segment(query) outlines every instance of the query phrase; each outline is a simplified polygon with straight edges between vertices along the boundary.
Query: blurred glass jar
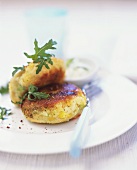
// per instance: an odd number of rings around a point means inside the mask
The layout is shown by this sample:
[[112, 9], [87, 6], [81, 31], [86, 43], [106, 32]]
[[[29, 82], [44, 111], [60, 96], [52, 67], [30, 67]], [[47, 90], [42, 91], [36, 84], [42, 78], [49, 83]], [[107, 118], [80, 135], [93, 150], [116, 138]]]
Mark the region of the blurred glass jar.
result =
[[55, 56], [60, 58], [64, 58], [64, 47], [66, 34], [67, 28], [67, 13], [68, 13], [66, 9], [54, 8], [32, 8], [34, 9], [29, 9], [29, 10], [25, 12], [26, 24], [28, 32], [28, 38], [30, 42], [30, 49], [31, 51], [34, 47], [33, 43], [34, 43], [35, 38], [37, 39], [39, 46], [41, 46], [48, 42], [51, 38], [52, 39], [57, 42], [56, 48], [53, 52], [53, 50], [50, 52], [48, 53], [55, 54]]

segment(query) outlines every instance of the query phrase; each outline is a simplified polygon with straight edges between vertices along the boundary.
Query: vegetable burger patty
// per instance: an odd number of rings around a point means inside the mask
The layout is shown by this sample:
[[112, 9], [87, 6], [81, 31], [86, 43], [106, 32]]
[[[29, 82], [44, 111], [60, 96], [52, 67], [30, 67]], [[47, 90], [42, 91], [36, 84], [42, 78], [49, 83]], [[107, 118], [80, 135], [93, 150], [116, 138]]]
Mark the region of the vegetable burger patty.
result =
[[44, 92], [50, 96], [46, 99], [37, 100], [33, 101], [28, 100], [28, 98], [26, 98], [23, 102], [21, 106], [22, 111], [27, 119], [32, 122], [41, 123], [47, 123], [51, 124], [60, 123], [68, 121], [73, 118], [81, 114], [81, 113], [83, 109], [86, 105], [86, 97], [82, 90], [80, 88], [73, 84], [67, 83], [59, 84], [61, 83], [54, 83], [56, 84], [51, 84], [39, 89], [39, 92]]
[[18, 103], [22, 97], [27, 91], [30, 84], [37, 86], [38, 88], [53, 83], [61, 83], [64, 81], [65, 73], [65, 65], [63, 60], [58, 58], [52, 57], [51, 58], [53, 65], [51, 65], [49, 64], [50, 69], [47, 69], [44, 65], [41, 70], [38, 74], [36, 74], [37, 64], [32, 62], [28, 64], [28, 65], [24, 67], [24, 70], [22, 70], [16, 73], [11, 79], [9, 85], [9, 89], [10, 97], [13, 103]]

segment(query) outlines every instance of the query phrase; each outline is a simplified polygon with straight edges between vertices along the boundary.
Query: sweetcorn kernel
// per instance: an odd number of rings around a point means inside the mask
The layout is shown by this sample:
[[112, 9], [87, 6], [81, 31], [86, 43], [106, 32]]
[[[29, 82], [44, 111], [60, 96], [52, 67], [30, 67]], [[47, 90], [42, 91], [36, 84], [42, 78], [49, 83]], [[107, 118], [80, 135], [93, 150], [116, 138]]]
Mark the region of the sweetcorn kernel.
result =
[[59, 115], [59, 118], [63, 119], [68, 115], [64, 112], [61, 112]]

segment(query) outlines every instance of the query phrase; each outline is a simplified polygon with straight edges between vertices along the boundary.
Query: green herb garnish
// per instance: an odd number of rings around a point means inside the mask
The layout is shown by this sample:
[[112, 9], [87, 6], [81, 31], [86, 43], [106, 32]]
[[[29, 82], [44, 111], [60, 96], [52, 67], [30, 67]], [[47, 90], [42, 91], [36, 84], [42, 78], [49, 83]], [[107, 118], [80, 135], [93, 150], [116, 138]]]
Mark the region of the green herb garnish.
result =
[[78, 66], [74, 68], [76, 70], [80, 68], [84, 69], [85, 71], [89, 71], [89, 69], [83, 66]]
[[[52, 65], [53, 65], [53, 63], [51, 59], [52, 55], [53, 56], [55, 55], [45, 52], [48, 50], [57, 49], [54, 47], [53, 46], [57, 44], [57, 42], [52, 40], [51, 38], [48, 42], [49, 43], [47, 43], [43, 46], [42, 47], [38, 47], [38, 42], [35, 38], [34, 44], [35, 48], [34, 46], [35, 53], [32, 55], [30, 55], [25, 52], [24, 51], [24, 55], [28, 58], [31, 58], [32, 59], [34, 63], [38, 63], [36, 73], [37, 75], [41, 70], [44, 65], [47, 69], [50, 69], [49, 64]], [[23, 70], [26, 68], [23, 66], [21, 67], [13, 67], [14, 69], [13, 73], [12, 71], [12, 76], [14, 76], [16, 72], [20, 71], [18, 70]]]
[[18, 70], [23, 70], [24, 71], [25, 70], [24, 66], [20, 67], [13, 67], [14, 69], [13, 73], [12, 71], [12, 76], [14, 76], [16, 72], [20, 71]]
[[6, 107], [0, 107], [0, 119], [4, 120], [4, 116], [7, 116], [11, 114], [11, 110], [9, 109], [4, 108]]
[[37, 100], [44, 99], [45, 99], [49, 97], [49, 94], [44, 93], [42, 92], [38, 92], [38, 87], [34, 86], [35, 85], [30, 85], [28, 89], [28, 100], [32, 100], [33, 101], [39, 99]]
[[67, 60], [66, 65], [67, 68], [71, 65], [74, 59], [75, 58], [71, 58]]
[[35, 49], [35, 54], [31, 55], [27, 54], [26, 52], [24, 53], [27, 58], [31, 58], [32, 59], [34, 63], [38, 63], [36, 73], [37, 75], [41, 70], [44, 65], [47, 69], [51, 69], [50, 68], [48, 64], [54, 65], [53, 64], [53, 63], [51, 59], [51, 58], [53, 55], [54, 54], [50, 54], [46, 52], [47, 50], [52, 49], [57, 49], [54, 47], [53, 46], [57, 44], [57, 42], [52, 40], [52, 39], [48, 41], [49, 42], [44, 45], [45, 46], [40, 47], [42, 48], [38, 47], [38, 43], [36, 39], [35, 38], [34, 44], [35, 46], [34, 51]]
[[27, 100], [34, 101], [36, 100], [47, 99], [49, 96], [50, 95], [42, 92], [38, 92], [38, 87], [37, 87], [33, 85], [29, 85], [28, 90], [28, 92], [23, 95], [24, 96], [20, 98], [21, 100], [20, 101], [15, 103], [16, 104], [22, 104], [26, 97], [29, 99]]
[[9, 84], [7, 82], [6, 86], [1, 86], [0, 89], [0, 94], [3, 94], [1, 95], [6, 94], [9, 92]]

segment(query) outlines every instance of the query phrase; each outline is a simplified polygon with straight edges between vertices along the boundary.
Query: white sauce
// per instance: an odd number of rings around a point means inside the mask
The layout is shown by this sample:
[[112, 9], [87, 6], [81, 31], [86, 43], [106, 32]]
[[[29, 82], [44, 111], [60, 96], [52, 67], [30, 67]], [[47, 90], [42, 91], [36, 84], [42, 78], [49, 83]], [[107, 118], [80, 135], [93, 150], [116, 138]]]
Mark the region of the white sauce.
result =
[[80, 59], [76, 58], [70, 63], [71, 64], [67, 67], [66, 72], [66, 78], [69, 79], [80, 79], [84, 77], [87, 77], [90, 73], [91, 70], [88, 64], [81, 61]]

